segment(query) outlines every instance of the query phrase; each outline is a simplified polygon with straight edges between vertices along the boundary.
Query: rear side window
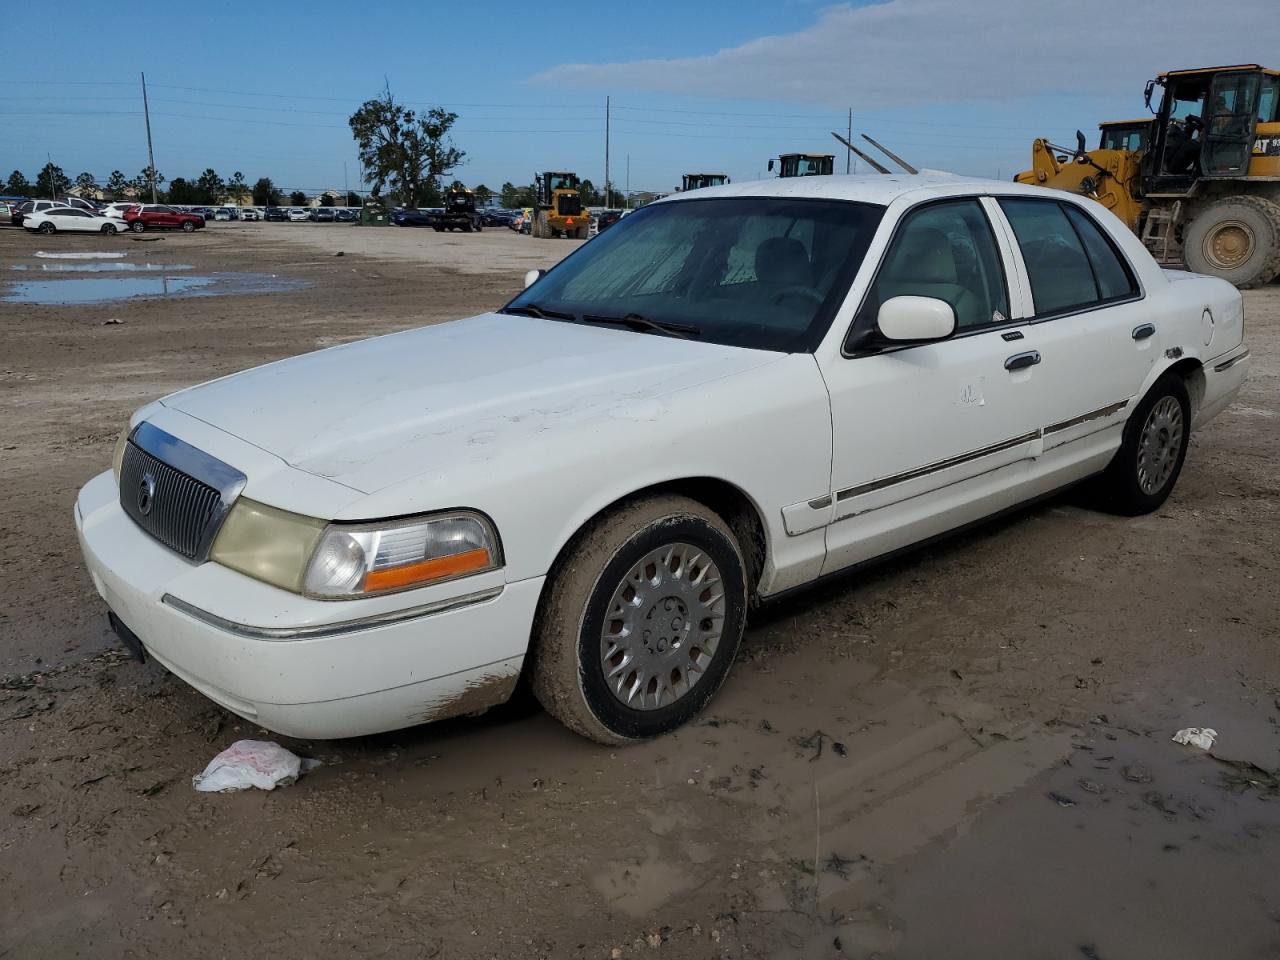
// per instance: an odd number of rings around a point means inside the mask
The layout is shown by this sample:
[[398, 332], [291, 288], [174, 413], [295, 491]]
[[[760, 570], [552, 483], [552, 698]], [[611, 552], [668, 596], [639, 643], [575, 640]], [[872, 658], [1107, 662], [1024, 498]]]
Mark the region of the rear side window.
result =
[[1001, 198], [999, 202], [1015, 233], [1028, 271], [1037, 317], [1090, 307], [1100, 302], [1132, 296], [1136, 291], [1136, 285], [1128, 268], [1097, 225], [1087, 216], [1070, 205], [1048, 200]]

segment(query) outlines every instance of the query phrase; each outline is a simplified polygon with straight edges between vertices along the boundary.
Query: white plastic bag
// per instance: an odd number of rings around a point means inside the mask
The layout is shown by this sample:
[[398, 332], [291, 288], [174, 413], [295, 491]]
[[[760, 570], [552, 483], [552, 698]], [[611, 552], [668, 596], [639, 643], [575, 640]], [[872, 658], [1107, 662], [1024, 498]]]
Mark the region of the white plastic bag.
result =
[[1211, 749], [1217, 736], [1216, 729], [1192, 727], [1180, 730], [1171, 738], [1176, 743], [1194, 746], [1207, 751]]
[[274, 742], [246, 740], [236, 742], [213, 758], [203, 772], [193, 777], [193, 787], [200, 792], [232, 792], [254, 787], [267, 790], [292, 784], [301, 775], [320, 765], [320, 761], [304, 760]]

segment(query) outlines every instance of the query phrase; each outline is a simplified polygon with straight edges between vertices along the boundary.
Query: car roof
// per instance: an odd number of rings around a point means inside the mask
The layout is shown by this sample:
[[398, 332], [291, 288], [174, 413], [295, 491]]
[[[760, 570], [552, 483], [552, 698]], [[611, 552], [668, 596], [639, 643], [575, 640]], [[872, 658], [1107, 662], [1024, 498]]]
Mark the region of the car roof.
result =
[[1047, 189], [1009, 181], [959, 176], [940, 171], [925, 170], [918, 174], [871, 174], [837, 175], [779, 178], [734, 183], [670, 195], [656, 202], [663, 203], [714, 197], [780, 197], [845, 200], [886, 206], [904, 195], [915, 194], [917, 199], [972, 194], [1043, 194]]

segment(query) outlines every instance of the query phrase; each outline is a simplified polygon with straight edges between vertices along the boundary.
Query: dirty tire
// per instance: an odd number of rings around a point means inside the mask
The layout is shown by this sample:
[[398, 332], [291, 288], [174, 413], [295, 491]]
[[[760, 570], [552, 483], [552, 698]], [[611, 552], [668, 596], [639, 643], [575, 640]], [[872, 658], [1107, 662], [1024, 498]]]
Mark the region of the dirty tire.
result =
[[[1128, 516], [1135, 516], [1155, 511], [1165, 502], [1175, 486], [1185, 460], [1190, 435], [1191, 411], [1189, 396], [1184, 380], [1175, 373], [1166, 373], [1138, 403], [1125, 425], [1121, 447], [1098, 481], [1096, 489], [1100, 506], [1109, 511]], [[1156, 409], [1163, 403], [1168, 410], [1170, 401], [1180, 410], [1179, 448], [1173, 458], [1167, 475], [1155, 489], [1144, 489], [1139, 474], [1144, 432]]]
[[[1214, 202], [1197, 214], [1184, 231], [1184, 258], [1191, 271], [1222, 277], [1241, 289], [1266, 285], [1280, 273], [1280, 203], [1257, 196], [1239, 196]], [[1248, 245], [1247, 253], [1241, 249], [1241, 242]]]
[[[572, 730], [589, 739], [606, 744], [626, 744], [672, 731], [696, 715], [716, 693], [730, 670], [743, 633], [747, 604], [745, 565], [737, 541], [723, 520], [701, 504], [680, 496], [661, 495], [641, 499], [610, 510], [581, 531], [565, 551], [548, 580], [534, 626], [531, 679], [533, 691], [546, 710]], [[608, 608], [628, 572], [650, 552], [675, 543], [690, 544], [706, 554], [719, 569], [724, 590], [723, 627], [718, 645], [698, 680], [672, 703], [645, 710], [634, 709], [623, 703], [607, 685], [601, 658], [601, 634]]]
[[138, 233], [144, 232], [145, 228], [145, 223], [140, 220], [134, 220], [131, 225], [130, 228], [133, 232]]

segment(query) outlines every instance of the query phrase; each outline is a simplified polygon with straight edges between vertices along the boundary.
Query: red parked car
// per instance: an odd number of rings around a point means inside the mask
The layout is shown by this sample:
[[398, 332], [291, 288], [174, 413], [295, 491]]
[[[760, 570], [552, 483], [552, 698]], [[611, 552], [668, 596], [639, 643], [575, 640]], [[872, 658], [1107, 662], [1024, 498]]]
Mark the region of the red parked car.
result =
[[186, 213], [168, 205], [138, 204], [125, 211], [123, 218], [133, 232], [142, 232], [147, 229], [180, 229], [188, 233], [205, 227], [204, 217], [198, 214]]

